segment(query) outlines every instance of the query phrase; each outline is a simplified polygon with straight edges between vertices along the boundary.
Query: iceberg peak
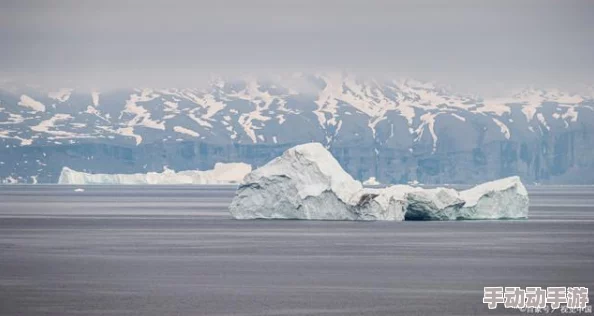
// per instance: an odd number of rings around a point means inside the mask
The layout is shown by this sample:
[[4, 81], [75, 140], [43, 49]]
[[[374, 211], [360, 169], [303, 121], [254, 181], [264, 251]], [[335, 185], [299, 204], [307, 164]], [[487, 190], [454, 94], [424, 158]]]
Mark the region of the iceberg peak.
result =
[[254, 182], [261, 178], [283, 176], [293, 179], [299, 196], [304, 199], [310, 196], [317, 196], [324, 191], [329, 190], [335, 192], [340, 199], [345, 202], [349, 200], [358, 191], [362, 188], [361, 184], [344, 171], [336, 159], [319, 143], [309, 143], [296, 146], [285, 151], [281, 156], [274, 159], [262, 167], [249, 174], [243, 182]]

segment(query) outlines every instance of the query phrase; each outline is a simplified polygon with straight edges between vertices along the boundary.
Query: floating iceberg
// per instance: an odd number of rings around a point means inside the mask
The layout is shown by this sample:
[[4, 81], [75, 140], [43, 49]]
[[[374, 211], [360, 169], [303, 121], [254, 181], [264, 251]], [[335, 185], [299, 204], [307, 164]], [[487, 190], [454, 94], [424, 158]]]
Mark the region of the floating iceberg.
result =
[[488, 219], [527, 218], [529, 202], [527, 192], [519, 177], [514, 176], [481, 184], [470, 189], [459, 192], [452, 189], [442, 188], [420, 190], [408, 193], [407, 198], [408, 204], [405, 219], [410, 220], [445, 220], [468, 219]]
[[418, 190], [412, 190], [406, 195], [407, 203], [407, 210], [405, 215], [405, 219], [410, 220], [446, 220], [457, 219], [459, 214], [459, 209], [465, 204], [464, 200], [460, 198], [459, 194], [456, 190], [447, 188], [423, 189], [416, 188]]
[[320, 143], [309, 143], [288, 149], [282, 155], [250, 173], [243, 179], [229, 208], [233, 217], [237, 219], [303, 219], [326, 220], [444, 220], [469, 219], [525, 218], [528, 212], [528, 195], [518, 177], [511, 177], [483, 184], [471, 189], [459, 192], [448, 188], [425, 189], [406, 185], [396, 185], [384, 188], [365, 188], [344, 171], [334, 157]]
[[354, 197], [359, 194], [361, 198], [362, 185], [345, 172], [331, 154], [318, 142], [294, 147], [284, 152], [282, 156], [276, 158], [264, 166], [255, 170], [245, 177], [230, 207], [230, 211], [234, 217], [239, 219], [258, 218], [318, 219], [353, 220], [358, 219], [357, 213], [353, 211], [357, 203], [353, 201]]
[[133, 174], [92, 174], [73, 170], [67, 167], [62, 168], [58, 184], [231, 184], [240, 182], [245, 176], [252, 171], [251, 165], [243, 163], [216, 163], [214, 169], [203, 171], [193, 170], [176, 172], [166, 168], [162, 173], [153, 172]]
[[526, 218], [528, 214], [529, 203], [528, 194], [519, 177], [514, 176], [481, 184], [470, 189], [460, 192], [460, 197], [466, 202], [459, 211], [458, 218], [469, 219], [488, 219], [511, 218]]

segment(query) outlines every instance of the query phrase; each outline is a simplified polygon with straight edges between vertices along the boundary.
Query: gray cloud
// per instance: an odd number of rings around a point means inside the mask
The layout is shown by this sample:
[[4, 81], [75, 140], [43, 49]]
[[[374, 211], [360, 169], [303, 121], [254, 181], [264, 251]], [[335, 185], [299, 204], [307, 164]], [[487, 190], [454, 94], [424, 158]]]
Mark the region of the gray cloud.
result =
[[410, 76], [468, 86], [491, 86], [495, 83], [511, 86], [518, 84], [539, 84], [567, 86], [580, 82], [593, 82], [594, 56], [594, 18], [594, 1], [261, 1], [224, 0], [218, 1], [61, 1], [1, 1], [0, 6], [0, 40], [2, 44], [1, 71], [27, 80], [80, 85], [146, 85], [179, 86], [196, 84], [212, 73], [232, 74], [304, 71], [347, 70], [384, 76]]

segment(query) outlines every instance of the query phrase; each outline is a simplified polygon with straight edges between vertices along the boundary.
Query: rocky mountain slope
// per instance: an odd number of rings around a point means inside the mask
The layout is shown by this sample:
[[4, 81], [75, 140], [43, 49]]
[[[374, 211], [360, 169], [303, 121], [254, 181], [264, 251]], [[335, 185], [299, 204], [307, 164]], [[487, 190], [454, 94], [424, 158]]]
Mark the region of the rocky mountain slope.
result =
[[0, 85], [0, 180], [4, 182], [34, 182], [55, 183], [63, 166], [82, 171], [102, 173], [131, 173], [161, 171], [166, 166], [177, 171], [193, 169], [211, 169], [216, 162], [247, 162], [256, 168], [295, 144], [314, 141], [325, 144], [346, 170], [357, 179], [375, 178], [382, 183], [474, 183], [517, 174], [527, 183], [594, 183], [594, 98], [590, 95], [577, 95], [555, 90], [528, 89], [502, 98], [492, 99], [458, 94], [434, 84], [410, 80], [383, 80], [340, 73], [310, 75], [299, 74], [273, 79], [249, 78], [234, 80], [213, 79], [207, 87], [198, 89], [127, 89], [104, 91], [88, 91], [65, 89], [54, 91], [6, 82]]

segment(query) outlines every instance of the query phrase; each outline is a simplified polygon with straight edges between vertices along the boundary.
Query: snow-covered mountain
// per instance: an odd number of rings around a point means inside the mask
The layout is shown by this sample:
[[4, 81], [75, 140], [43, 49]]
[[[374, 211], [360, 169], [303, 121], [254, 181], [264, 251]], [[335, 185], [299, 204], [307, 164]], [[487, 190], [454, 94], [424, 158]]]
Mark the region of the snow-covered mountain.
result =
[[360, 180], [374, 177], [382, 183], [418, 181], [424, 183], [471, 183], [516, 174], [521, 175], [526, 182], [561, 183], [594, 183], [594, 98], [589, 95], [577, 95], [555, 90], [529, 89], [494, 99], [458, 94], [435, 84], [410, 80], [381, 80], [341, 73], [326, 73], [314, 75], [298, 74], [271, 79], [249, 78], [234, 80], [213, 79], [208, 86], [198, 89], [127, 89], [107, 91], [84, 91], [69, 89], [53, 91], [7, 83], [0, 86], [0, 178], [7, 182], [55, 182], [64, 165], [89, 172], [122, 173], [161, 171], [166, 166], [175, 170], [210, 169], [217, 162], [245, 162], [258, 166], [294, 144], [315, 141], [325, 144], [352, 175]]

